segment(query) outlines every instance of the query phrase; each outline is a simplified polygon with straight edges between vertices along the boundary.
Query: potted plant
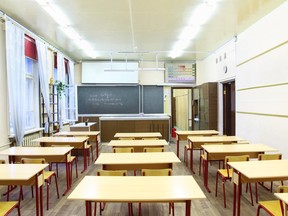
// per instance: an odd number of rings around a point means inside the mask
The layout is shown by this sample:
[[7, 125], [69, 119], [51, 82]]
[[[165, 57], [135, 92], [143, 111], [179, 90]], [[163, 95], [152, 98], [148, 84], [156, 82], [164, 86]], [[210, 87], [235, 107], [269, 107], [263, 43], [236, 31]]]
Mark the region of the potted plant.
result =
[[62, 98], [62, 95], [66, 95], [66, 88], [69, 86], [61, 81], [57, 80], [55, 82], [57, 93], [60, 99]]

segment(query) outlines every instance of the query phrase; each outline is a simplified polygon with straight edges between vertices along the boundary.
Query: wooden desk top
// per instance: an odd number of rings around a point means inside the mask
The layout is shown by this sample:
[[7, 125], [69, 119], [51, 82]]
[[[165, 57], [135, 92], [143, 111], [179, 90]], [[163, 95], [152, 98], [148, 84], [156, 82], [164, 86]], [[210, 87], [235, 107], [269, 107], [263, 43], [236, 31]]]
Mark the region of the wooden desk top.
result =
[[100, 131], [63, 131], [61, 132], [55, 133], [54, 136], [70, 136], [68, 135], [77, 136], [98, 136], [100, 133]]
[[192, 142], [204, 142], [202, 143], [209, 142], [232, 142], [245, 140], [245, 139], [235, 136], [208, 136], [204, 137], [196, 136], [188, 136], [188, 140], [190, 140]]
[[158, 153], [101, 153], [100, 155], [94, 163], [100, 165], [105, 164], [147, 164], [168, 163], [179, 163], [181, 162], [174, 152], [162, 152]]
[[148, 132], [146, 133], [117, 133], [113, 136], [116, 138], [120, 138], [133, 137], [138, 138], [153, 137], [160, 137], [158, 138], [162, 137], [161, 133], [159, 132]]
[[202, 145], [202, 148], [208, 152], [209, 153], [225, 153], [250, 152], [261, 152], [274, 151], [278, 151], [278, 150], [266, 145], [260, 144], [234, 144], [232, 145]]
[[72, 147], [11, 147], [11, 148], [1, 151], [0, 150], [0, 155], [20, 156], [26, 156], [24, 155], [35, 156], [49, 156], [49, 155], [53, 156], [60, 155], [64, 155], [71, 151], [74, 148]]
[[162, 145], [164, 146], [168, 145], [167, 141], [164, 139], [161, 139], [157, 140], [111, 140], [108, 145], [109, 146], [162, 146]]
[[192, 176], [125, 176], [121, 177], [115, 176], [85, 176], [84, 178], [76, 187], [68, 197], [68, 199], [77, 200], [88, 200], [110, 202], [157, 202], [182, 201], [196, 199], [202, 199], [206, 198], [204, 194]]
[[237, 162], [228, 162], [229, 165], [234, 168], [240, 172], [249, 179], [253, 179], [272, 178], [282, 178], [280, 177], [287, 178], [288, 176], [288, 168], [287, 170], [288, 164], [288, 160], [265, 160], [261, 161], [257, 161]]
[[288, 204], [288, 193], [274, 193], [274, 194], [277, 198], [281, 200], [285, 203]]
[[214, 130], [195, 130], [191, 131], [176, 131], [176, 134], [181, 136], [182, 135], [196, 135], [194, 136], [199, 135], [218, 135], [219, 133], [218, 131]]
[[48, 164], [0, 164], [0, 184], [1, 182], [1, 181], [14, 180], [28, 180], [32, 178], [37, 173], [48, 167]]
[[54, 143], [52, 142], [57, 143], [68, 143], [66, 144], [73, 143], [84, 142], [90, 138], [88, 137], [42, 137], [32, 140], [32, 142], [45, 142]]

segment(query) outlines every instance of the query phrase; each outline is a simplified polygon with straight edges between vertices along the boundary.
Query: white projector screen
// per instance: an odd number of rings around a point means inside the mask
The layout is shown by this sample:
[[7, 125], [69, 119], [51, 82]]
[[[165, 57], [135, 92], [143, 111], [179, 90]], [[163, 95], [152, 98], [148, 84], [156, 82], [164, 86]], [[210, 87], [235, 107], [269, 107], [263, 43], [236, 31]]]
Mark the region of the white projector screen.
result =
[[138, 62], [103, 62], [83, 62], [82, 65], [82, 82], [83, 84], [112, 83], [137, 83], [139, 82], [138, 77]]

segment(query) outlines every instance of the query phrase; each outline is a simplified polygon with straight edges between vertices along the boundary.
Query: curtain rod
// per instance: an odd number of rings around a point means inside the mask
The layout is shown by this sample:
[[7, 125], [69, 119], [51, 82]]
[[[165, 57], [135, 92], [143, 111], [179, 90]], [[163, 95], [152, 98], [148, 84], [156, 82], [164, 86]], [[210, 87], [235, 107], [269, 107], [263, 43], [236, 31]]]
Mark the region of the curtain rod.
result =
[[53, 51], [61, 53], [64, 57], [70, 61], [74, 62], [75, 64], [75, 60], [73, 60], [61, 51], [54, 46], [49, 43], [42, 38], [31, 31], [22, 25], [12, 18], [7, 15], [8, 14], [3, 13], [3, 11], [0, 11], [0, 16], [1, 20], [5, 21], [8, 20], [12, 22], [15, 25], [20, 28], [27, 34], [33, 38], [38, 40], [44, 43], [45, 44], [47, 44], [48, 48], [49, 49]]

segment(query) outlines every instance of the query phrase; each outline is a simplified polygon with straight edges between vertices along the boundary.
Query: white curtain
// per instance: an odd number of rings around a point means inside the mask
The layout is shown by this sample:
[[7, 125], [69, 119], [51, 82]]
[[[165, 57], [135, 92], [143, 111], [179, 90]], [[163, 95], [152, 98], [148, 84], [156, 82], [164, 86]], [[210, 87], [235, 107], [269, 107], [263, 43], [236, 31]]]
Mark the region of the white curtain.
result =
[[50, 101], [49, 100], [49, 80], [48, 61], [48, 55], [47, 57], [48, 47], [43, 42], [36, 40], [37, 53], [38, 59], [38, 68], [40, 84], [41, 91], [44, 101], [45, 106], [47, 113], [49, 121], [51, 121]]
[[16, 26], [8, 19], [6, 22], [6, 51], [7, 71], [8, 87], [9, 107], [12, 123], [13, 129], [15, 134], [16, 144], [21, 145], [24, 136], [25, 130], [25, 106], [25, 66], [24, 43], [24, 33], [21, 29]]
[[[65, 73], [64, 58], [62, 54], [58, 52], [57, 55], [57, 80], [63, 82], [61, 83], [65, 83]], [[62, 98], [59, 98], [59, 107], [58, 105], [59, 113], [59, 120], [60, 130], [63, 126], [63, 117], [67, 116], [66, 115], [65, 108], [66, 107], [65, 103], [65, 95], [62, 95]]]
[[69, 91], [69, 116], [70, 120], [72, 120], [76, 121], [76, 112], [75, 95], [75, 91], [74, 74], [74, 62], [73, 62], [69, 60], [68, 75], [69, 73], [69, 86], [70, 84]]

